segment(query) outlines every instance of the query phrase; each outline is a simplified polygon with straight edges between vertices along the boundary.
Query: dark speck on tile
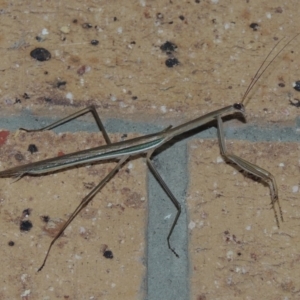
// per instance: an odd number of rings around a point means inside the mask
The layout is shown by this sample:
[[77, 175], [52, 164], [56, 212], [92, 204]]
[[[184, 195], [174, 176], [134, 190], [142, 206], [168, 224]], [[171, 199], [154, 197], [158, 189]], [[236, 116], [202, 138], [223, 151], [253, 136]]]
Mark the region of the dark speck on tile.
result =
[[171, 42], [167, 41], [165, 43], [160, 46], [160, 49], [164, 52], [173, 52], [177, 49], [177, 45]]
[[10, 241], [9, 240], [8, 245], [12, 247], [13, 246], [16, 244], [12, 241]]
[[36, 145], [35, 144], [31, 144], [29, 145], [27, 150], [32, 154], [39, 151], [38, 150], [38, 149]]
[[179, 64], [179, 63], [178, 59], [174, 58], [170, 58], [168, 59], [167, 59], [165, 63], [168, 68], [171, 68]]
[[25, 221], [21, 221], [20, 224], [20, 230], [23, 231], [30, 231], [32, 227], [33, 226], [31, 221], [27, 220]]
[[254, 30], [252, 31], [257, 31], [259, 27], [259, 24], [257, 23], [252, 23], [248, 26]]
[[104, 251], [103, 256], [108, 259], [113, 259], [113, 255], [112, 251], [109, 250], [105, 250], [107, 251]]
[[39, 61], [47, 61], [51, 58], [51, 54], [47, 49], [43, 48], [37, 48], [35, 49], [30, 52], [30, 56], [35, 59]]
[[99, 44], [99, 41], [97, 40], [93, 40], [92, 39], [91, 44], [95, 46]]

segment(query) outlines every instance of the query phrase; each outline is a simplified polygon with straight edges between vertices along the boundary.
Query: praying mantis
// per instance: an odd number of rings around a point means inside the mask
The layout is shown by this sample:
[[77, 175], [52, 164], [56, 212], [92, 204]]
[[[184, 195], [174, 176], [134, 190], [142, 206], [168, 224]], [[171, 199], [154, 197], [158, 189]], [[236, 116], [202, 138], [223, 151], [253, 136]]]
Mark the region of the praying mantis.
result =
[[43, 262], [37, 271], [41, 271], [45, 265], [53, 245], [79, 213], [82, 209], [86, 207], [96, 194], [103, 188], [106, 183], [110, 181], [124, 164], [133, 157], [142, 155], [146, 156], [147, 165], [174, 205], [177, 211], [167, 237], [167, 243], [170, 250], [178, 257], [176, 250], [171, 246], [170, 239], [181, 213], [181, 205], [159, 173], [152, 161], [151, 158], [156, 149], [167, 143], [175, 137], [195, 129], [209, 122], [215, 121], [217, 125], [217, 132], [220, 150], [221, 154], [227, 162], [234, 164], [247, 173], [253, 175], [265, 182], [269, 186], [271, 197], [271, 206], [274, 212], [277, 226], [279, 227], [279, 220], [275, 205], [277, 204], [281, 221], [283, 221], [283, 216], [278, 195], [278, 190], [275, 178], [270, 172], [227, 151], [225, 140], [222, 117], [237, 113], [245, 117], [245, 107], [244, 103], [247, 96], [252, 88], [269, 66], [283, 50], [286, 47], [298, 36], [298, 34], [287, 42], [266, 66], [262, 69], [270, 55], [281, 41], [276, 44], [266, 57], [250, 83], [240, 103], [236, 103], [211, 112], [195, 119], [175, 127], [170, 126], [158, 132], [151, 134], [115, 143], [112, 143], [100, 118], [94, 106], [88, 107], [45, 127], [36, 130], [20, 129], [29, 132], [33, 132], [49, 130], [85, 114], [91, 112], [107, 144], [101, 146], [60, 156], [11, 168], [0, 172], [0, 177], [14, 177], [18, 179], [25, 175], [36, 175], [49, 173], [80, 165], [89, 164], [101, 161], [115, 160], [117, 163], [113, 169], [85, 196], [70, 216], [50, 243]]

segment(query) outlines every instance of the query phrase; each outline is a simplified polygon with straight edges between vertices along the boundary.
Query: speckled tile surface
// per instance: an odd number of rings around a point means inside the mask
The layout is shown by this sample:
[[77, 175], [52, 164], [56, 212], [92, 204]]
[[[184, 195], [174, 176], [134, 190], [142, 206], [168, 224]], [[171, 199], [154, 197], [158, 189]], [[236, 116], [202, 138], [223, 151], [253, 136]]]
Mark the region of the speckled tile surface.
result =
[[[277, 179], [280, 203], [283, 211], [284, 222], [277, 228], [273, 211], [270, 205], [270, 193], [268, 187], [247, 177], [231, 166], [225, 164], [220, 158], [217, 143], [213, 141], [196, 141], [190, 143], [190, 188], [187, 202], [189, 207], [190, 219], [189, 227], [190, 231], [191, 278], [192, 295], [196, 299], [293, 299], [299, 288], [299, 282], [297, 278], [297, 264], [299, 249], [299, 240], [296, 228], [299, 220], [298, 199], [299, 180], [298, 176], [299, 162], [299, 145], [295, 143], [254, 143], [234, 141], [229, 147], [232, 152], [269, 170]], [[210, 151], [202, 151], [209, 147]], [[278, 213], [278, 208], [275, 204]]]
[[[2, 179], [1, 184], [1, 226], [2, 244], [1, 267], [6, 271], [2, 273], [2, 291], [3, 299], [18, 298], [28, 293], [28, 299], [88, 299], [92, 297], [96, 299], [136, 298], [141, 298], [143, 294], [142, 285], [145, 269], [144, 259], [145, 245], [146, 198], [145, 197], [146, 172], [145, 164], [139, 159], [126, 165], [78, 216], [55, 245], [43, 270], [37, 273], [49, 244], [63, 223], [83, 198], [113, 167], [114, 163], [77, 168], [60, 173], [39, 177], [25, 177], [13, 184], [11, 179]], [[62, 134], [57, 136], [52, 133], [32, 134], [20, 132], [17, 137], [12, 136], [1, 150], [1, 157], [5, 156], [9, 159], [5, 166], [16, 164], [17, 154], [24, 153], [24, 157], [21, 163], [56, 156], [59, 152], [68, 153], [76, 150], [93, 147], [103, 143], [97, 134]], [[35, 155], [22, 151], [29, 143], [33, 143], [39, 147], [39, 152]], [[30, 221], [34, 227], [29, 231], [20, 231], [20, 223]], [[105, 251], [112, 251], [113, 259], [104, 258]], [[31, 212], [28, 216], [22, 212], [27, 209]], [[15, 242], [13, 248], [8, 245], [9, 241]], [[44, 222], [46, 217], [50, 218], [48, 222]]]
[[[297, 209], [299, 168], [297, 131], [293, 129], [300, 110], [289, 102], [297, 103], [299, 96], [292, 86], [299, 77], [299, 36], [279, 55], [251, 92], [247, 101], [247, 126], [239, 121], [232, 122], [238, 129], [235, 139], [241, 139], [240, 130], [246, 127], [244, 140], [228, 140], [231, 151], [270, 170], [278, 180], [280, 198], [285, 219], [280, 229], [276, 229], [267, 187], [244, 176], [230, 166], [217, 162], [220, 155], [216, 139], [207, 141], [194, 138], [183, 151], [189, 164], [182, 165], [173, 154], [158, 163], [178, 166], [178, 172], [190, 169], [184, 176], [189, 185], [185, 188], [170, 182], [187, 211], [188, 221], [180, 225], [190, 230], [189, 245], [183, 245], [185, 239], [171, 240], [179, 250], [189, 248], [188, 259], [181, 259], [178, 269], [173, 269], [173, 258], [164, 252], [159, 256], [160, 272], [149, 273], [148, 250], [158, 245], [147, 245], [148, 217], [148, 174], [144, 159], [135, 160], [125, 166], [70, 226], [54, 247], [43, 272], [37, 273], [54, 231], [66, 219], [88, 191], [112, 168], [112, 164], [78, 168], [42, 177], [25, 177], [14, 183], [9, 179], [0, 179], [0, 216], [1, 252], [0, 299], [158, 299], [158, 295], [172, 299], [184, 289], [186, 299], [206, 300], [213, 299], [295, 299], [300, 293], [297, 279], [298, 243], [297, 238], [298, 214]], [[105, 122], [113, 119], [118, 129], [112, 136], [115, 141], [141, 134], [141, 124], [151, 132], [187, 121], [240, 100], [255, 73], [276, 42], [285, 37], [279, 48], [297, 33], [300, 10], [297, 1], [220, 1], [216, 0], [170, 1], [4, 1], [0, 2], [0, 69], [1, 169], [95, 146], [104, 142], [100, 134], [84, 132], [72, 133], [27, 133], [14, 131], [18, 126], [28, 127], [27, 121], [58, 119], [89, 105], [94, 104]], [[287, 143], [271, 141], [262, 129], [267, 122], [271, 129], [286, 126]], [[51, 52], [51, 59], [41, 62], [32, 58], [29, 53], [40, 46]], [[31, 221], [34, 227], [28, 232], [19, 232], [21, 220]], [[166, 54], [160, 47], [168, 41], [176, 45], [176, 50]], [[169, 216], [175, 213], [171, 205], [169, 210], [163, 211], [165, 226], [170, 226]], [[29, 144], [37, 145], [39, 152], [31, 154], [27, 150]], [[113, 251], [114, 259], [103, 258], [104, 249]], [[125, 121], [133, 124], [134, 134], [120, 124]], [[54, 224], [46, 225], [42, 216], [49, 216]], [[168, 59], [179, 63], [170, 68], [165, 65]], [[29, 217], [22, 212], [30, 208]], [[168, 182], [167, 168], [163, 177]], [[260, 135], [259, 144], [254, 138]]]

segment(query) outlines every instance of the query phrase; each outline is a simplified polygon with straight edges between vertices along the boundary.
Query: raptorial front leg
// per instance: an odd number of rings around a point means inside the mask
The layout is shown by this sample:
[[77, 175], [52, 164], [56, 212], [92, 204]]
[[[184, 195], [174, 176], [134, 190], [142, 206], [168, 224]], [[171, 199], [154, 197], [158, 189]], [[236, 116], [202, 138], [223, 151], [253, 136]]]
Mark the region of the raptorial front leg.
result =
[[68, 116], [49, 125], [41, 128], [33, 130], [22, 128], [19, 129], [28, 132], [35, 132], [49, 130], [68, 122], [81, 116], [89, 112], [91, 112], [97, 124], [99, 129], [102, 133], [107, 144], [110, 145], [111, 143], [110, 139], [100, 118], [94, 106], [90, 106], [88, 107], [83, 109]]
[[147, 163], [149, 168], [159, 183], [167, 194], [176, 208], [177, 209], [177, 213], [173, 222], [171, 228], [167, 237], [167, 241], [169, 249], [178, 257], [180, 257], [179, 256], [176, 251], [172, 248], [170, 242], [170, 238], [181, 213], [181, 206], [179, 202], [170, 190], [169, 188], [158, 172], [154, 165], [150, 159], [151, 156], [153, 152], [149, 152], [147, 155]]
[[93, 198], [104, 186], [109, 180], [111, 180], [118, 171], [129, 157], [130, 156], [123, 156], [111, 172], [95, 187], [92, 190], [87, 196], [85, 196], [77, 207], [73, 212], [65, 223], [56, 235], [51, 242], [49, 246], [43, 262], [38, 271], [42, 270], [46, 262], [49, 255], [51, 249], [53, 245], [56, 241], [63, 233], [65, 230], [80, 212], [83, 208], [87, 206], [88, 204]]
[[243, 159], [233, 154], [227, 152], [224, 136], [223, 122], [221, 116], [217, 116], [218, 132], [218, 137], [220, 150], [221, 154], [225, 159], [225, 160], [238, 166], [244, 171], [253, 175], [261, 179], [266, 182], [269, 186], [271, 195], [271, 204], [274, 211], [276, 222], [279, 229], [279, 221], [277, 213], [275, 207], [275, 203], [277, 203], [280, 215], [281, 221], [283, 221], [283, 217], [282, 210], [280, 204], [278, 195], [278, 191], [276, 181], [273, 175], [269, 172], [262, 168]]

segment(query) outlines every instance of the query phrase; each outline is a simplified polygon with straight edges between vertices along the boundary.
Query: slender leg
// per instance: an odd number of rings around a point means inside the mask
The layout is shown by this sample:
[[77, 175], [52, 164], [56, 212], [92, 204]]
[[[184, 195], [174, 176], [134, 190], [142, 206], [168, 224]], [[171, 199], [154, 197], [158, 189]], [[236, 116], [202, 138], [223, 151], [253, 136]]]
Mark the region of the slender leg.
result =
[[112, 179], [121, 167], [124, 162], [130, 157], [128, 156], [124, 156], [124, 157], [120, 159], [120, 160], [115, 167], [98, 185], [85, 197], [82, 200], [75, 210], [73, 212], [69, 218], [62, 227], [57, 234], [53, 239], [50, 244], [43, 262], [41, 266], [38, 270], [38, 272], [42, 270], [46, 262], [49, 255], [51, 249], [53, 245], [56, 241], [62, 234], [64, 231], [79, 213], [83, 208], [87, 206], [90, 201], [92, 200], [96, 193], [98, 193], [110, 179]]
[[227, 152], [224, 136], [223, 123], [221, 116], [217, 116], [218, 128], [218, 136], [221, 155], [228, 161], [237, 165], [243, 170], [261, 179], [266, 182], [269, 186], [271, 195], [271, 204], [274, 211], [276, 222], [279, 229], [279, 221], [275, 207], [275, 203], [278, 204], [281, 221], [283, 221], [283, 216], [278, 196], [278, 191], [276, 181], [273, 175], [269, 172], [260, 167], [245, 160], [233, 154]]
[[20, 130], [23, 130], [27, 132], [33, 132], [49, 130], [65, 123], [69, 122], [69, 121], [77, 118], [89, 112], [91, 112], [98, 126], [104, 137], [107, 144], [110, 145], [111, 143], [110, 139], [108, 135], [94, 106], [90, 106], [88, 107], [83, 109], [66, 117], [51, 124], [42, 128], [34, 130], [29, 130], [24, 128], [20, 128]]
[[151, 156], [153, 152], [152, 150], [151, 152], [147, 153], [147, 163], [151, 171], [164, 190], [167, 194], [173, 203], [177, 210], [177, 213], [174, 220], [168, 235], [167, 237], [167, 241], [169, 249], [178, 257], [179, 257], [175, 250], [171, 247], [170, 242], [170, 238], [174, 229], [175, 226], [181, 213], [181, 206], [179, 202], [170, 190], [160, 175], [150, 159]]

